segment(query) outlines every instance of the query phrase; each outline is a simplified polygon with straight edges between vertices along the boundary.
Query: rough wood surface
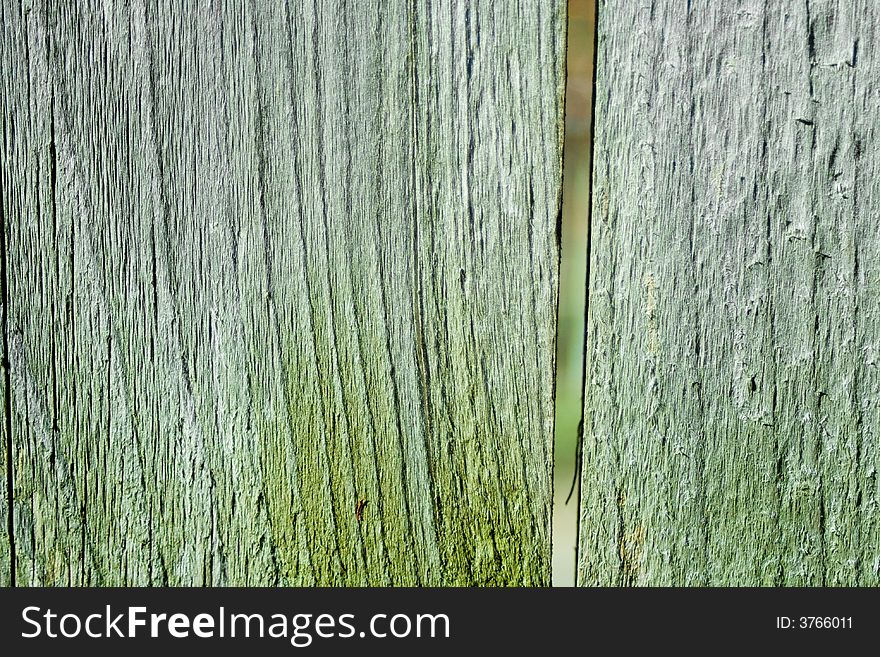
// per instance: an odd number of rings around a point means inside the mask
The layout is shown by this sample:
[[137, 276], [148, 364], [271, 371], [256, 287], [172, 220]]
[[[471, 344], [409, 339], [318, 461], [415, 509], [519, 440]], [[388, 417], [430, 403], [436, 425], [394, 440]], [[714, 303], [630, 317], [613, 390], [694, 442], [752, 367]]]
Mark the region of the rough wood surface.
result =
[[598, 70], [584, 450], [578, 580], [583, 585], [664, 584], [687, 585], [880, 585], [880, 443], [880, 158], [880, 6], [873, 0], [812, 0], [704, 2], [604, 0], [599, 7]]
[[15, 584], [263, 585], [549, 584], [554, 361], [566, 3], [482, 0], [478, 2], [22, 2], [2, 0], [2, 199], [8, 303], [5, 330], [11, 455], [13, 537], [0, 550], [4, 579], [13, 549]]

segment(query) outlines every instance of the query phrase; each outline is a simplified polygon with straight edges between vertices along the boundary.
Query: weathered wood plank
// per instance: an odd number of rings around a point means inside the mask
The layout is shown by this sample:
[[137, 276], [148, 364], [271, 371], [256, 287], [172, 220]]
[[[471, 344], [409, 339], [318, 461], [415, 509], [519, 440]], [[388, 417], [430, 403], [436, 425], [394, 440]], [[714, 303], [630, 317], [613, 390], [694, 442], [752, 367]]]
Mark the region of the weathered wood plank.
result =
[[880, 169], [878, 163], [880, 112], [880, 6], [871, 0], [841, 1], [627, 2], [607, 0], [600, 3], [588, 347], [579, 557], [580, 584], [877, 585], [880, 581], [880, 547], [878, 467], [880, 308]]
[[449, 584], [549, 584], [554, 366], [565, 2], [181, 2], [25, 3], [4, 0], [2, 172], [8, 267], [15, 576], [18, 584]]

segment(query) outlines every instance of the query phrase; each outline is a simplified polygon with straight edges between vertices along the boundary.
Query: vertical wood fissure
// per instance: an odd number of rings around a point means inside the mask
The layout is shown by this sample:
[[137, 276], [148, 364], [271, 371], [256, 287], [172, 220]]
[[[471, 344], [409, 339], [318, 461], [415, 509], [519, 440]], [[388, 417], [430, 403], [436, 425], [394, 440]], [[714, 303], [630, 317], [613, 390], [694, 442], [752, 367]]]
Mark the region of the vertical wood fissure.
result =
[[[16, 559], [14, 521], [14, 493], [13, 448], [10, 363], [8, 340], [8, 267], [7, 244], [8, 237], [5, 211], [6, 197], [4, 191], [3, 176], [0, 174], [0, 303], [2, 303], [2, 359], [4, 390], [4, 403], [5, 463], [7, 515], [6, 527], [10, 565], [9, 582], [12, 587], [16, 587]], [[4, 129], [3, 139], [5, 144], [6, 130]]]

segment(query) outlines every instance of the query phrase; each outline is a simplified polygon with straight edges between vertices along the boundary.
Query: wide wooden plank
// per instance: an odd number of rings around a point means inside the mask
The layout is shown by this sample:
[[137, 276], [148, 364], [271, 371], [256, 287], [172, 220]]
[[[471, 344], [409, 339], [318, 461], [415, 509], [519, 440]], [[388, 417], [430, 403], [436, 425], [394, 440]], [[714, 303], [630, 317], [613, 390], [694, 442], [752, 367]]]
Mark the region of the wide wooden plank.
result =
[[291, 585], [549, 584], [553, 393], [564, 68], [565, 2], [343, 2], [3, 2], [3, 209], [7, 251], [15, 580], [17, 584]]
[[880, 529], [878, 525], [880, 290], [880, 101], [880, 7], [872, 0], [685, 2], [603, 0], [599, 6], [596, 128], [579, 559], [581, 585], [877, 585], [880, 581]]

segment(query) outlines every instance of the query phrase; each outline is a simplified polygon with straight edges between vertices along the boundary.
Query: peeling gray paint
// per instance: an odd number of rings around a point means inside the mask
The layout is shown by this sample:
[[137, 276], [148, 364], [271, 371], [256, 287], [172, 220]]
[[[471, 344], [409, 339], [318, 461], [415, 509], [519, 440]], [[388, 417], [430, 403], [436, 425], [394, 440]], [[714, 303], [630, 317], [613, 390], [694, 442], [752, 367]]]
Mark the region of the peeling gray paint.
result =
[[21, 585], [224, 585], [549, 584], [553, 406], [565, 25], [564, 2], [198, 2], [19, 2], [2, 1], [2, 207], [8, 271], [8, 407], [12, 501], [2, 485], [4, 515], [13, 504], [13, 538], [0, 541], [0, 577], [8, 583], [14, 543], [14, 582]]
[[583, 585], [875, 585], [880, 584], [880, 537], [877, 478], [880, 383], [876, 360], [880, 334], [879, 128], [880, 122], [879, 6], [873, 1], [604, 2], [600, 3], [585, 412], [578, 580]]

